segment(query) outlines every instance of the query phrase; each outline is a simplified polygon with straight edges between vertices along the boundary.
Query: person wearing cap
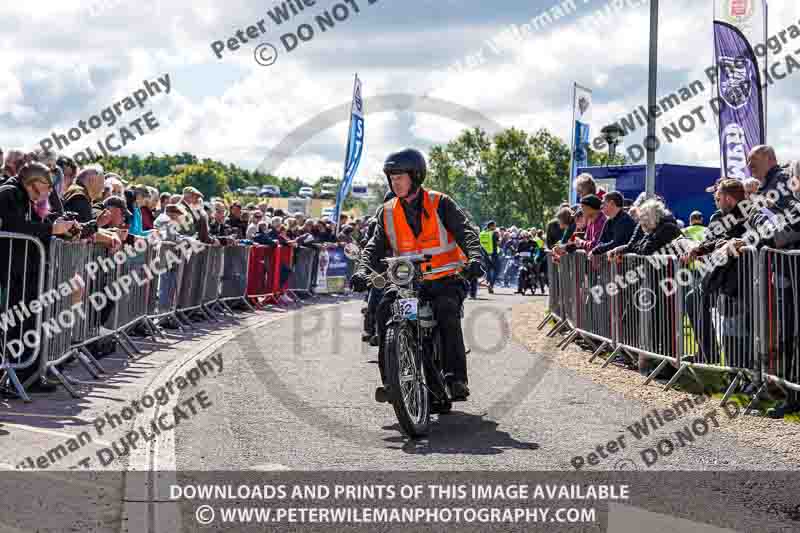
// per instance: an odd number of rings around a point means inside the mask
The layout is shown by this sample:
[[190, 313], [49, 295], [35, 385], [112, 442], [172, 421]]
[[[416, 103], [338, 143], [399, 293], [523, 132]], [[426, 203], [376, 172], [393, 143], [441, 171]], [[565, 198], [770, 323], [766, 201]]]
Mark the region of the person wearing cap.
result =
[[183, 197], [179, 205], [185, 213], [189, 227], [184, 230], [184, 233], [189, 234], [196, 235], [201, 242], [208, 244], [219, 243], [209, 235], [208, 223], [208, 219], [205, 215], [203, 207], [203, 195], [199, 190], [194, 187], [188, 186], [183, 189]]
[[92, 209], [96, 216], [95, 218], [97, 230], [92, 236], [93, 242], [106, 246], [113, 250], [120, 248], [126, 242], [128, 235], [128, 228], [130, 221], [130, 212], [128, 211], [127, 204], [123, 198], [113, 196], [94, 204]]
[[706, 229], [703, 223], [703, 216], [702, 212], [695, 210], [690, 215], [690, 225], [683, 230], [683, 234], [690, 239], [697, 242], [702, 242], [705, 238]]
[[339, 244], [344, 245], [349, 244], [354, 242], [353, 234], [354, 226], [350, 224], [344, 224], [341, 228], [340, 232], [337, 238]]
[[329, 217], [321, 217], [320, 219], [316, 220], [312, 232], [315, 242], [319, 244], [335, 243], [336, 239], [329, 227], [331, 222]]
[[133, 215], [128, 209], [126, 201], [122, 197], [116, 196], [111, 196], [102, 202], [103, 211], [97, 219], [98, 227], [103, 228], [117, 228], [125, 226], [129, 226]]
[[586, 227], [584, 238], [576, 238], [575, 243], [576, 247], [586, 251], [590, 251], [599, 243], [602, 232], [607, 219], [601, 210], [602, 208], [602, 201], [595, 194], [590, 194], [581, 198], [580, 204], [584, 215]]
[[293, 240], [297, 239], [300, 235], [299, 231], [300, 227], [297, 220], [294, 216], [285, 217], [283, 222], [286, 227], [286, 235], [289, 240]]
[[601, 255], [605, 254], [613, 249], [628, 243], [636, 228], [636, 223], [630, 215], [624, 211], [624, 198], [620, 192], [613, 191], [606, 194], [602, 202], [602, 211], [607, 219], [606, 223], [598, 242], [590, 251], [590, 255]]
[[49, 222], [40, 218], [32, 211], [34, 203], [47, 196], [52, 188], [52, 179], [50, 169], [39, 163], [29, 163], [19, 169], [18, 175], [10, 179], [0, 187], [0, 231], [20, 233], [37, 237], [46, 245], [49, 241], [50, 237], [54, 235], [65, 235], [79, 226], [76, 222], [59, 220], [55, 222]]

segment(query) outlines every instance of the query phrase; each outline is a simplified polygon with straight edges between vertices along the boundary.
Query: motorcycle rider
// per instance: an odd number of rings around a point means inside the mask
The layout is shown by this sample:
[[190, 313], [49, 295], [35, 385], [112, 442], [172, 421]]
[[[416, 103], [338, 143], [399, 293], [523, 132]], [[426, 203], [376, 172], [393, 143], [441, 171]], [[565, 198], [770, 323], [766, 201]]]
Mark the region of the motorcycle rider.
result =
[[[454, 401], [464, 401], [469, 394], [465, 348], [461, 326], [462, 305], [465, 297], [464, 281], [457, 273], [462, 272], [467, 278], [480, 278], [484, 274], [481, 262], [481, 246], [477, 230], [469, 223], [466, 215], [451, 198], [441, 193], [421, 188], [428, 170], [422, 153], [414, 149], [405, 149], [389, 155], [384, 164], [384, 172], [391, 188], [397, 197], [385, 203], [376, 214], [377, 223], [373, 237], [364, 249], [359, 267], [351, 279], [353, 289], [360, 292], [367, 289], [370, 269], [380, 272], [386, 269], [381, 259], [391, 255], [398, 256], [422, 253], [432, 256], [431, 262], [422, 265], [422, 272], [432, 269], [423, 282], [422, 292], [431, 298], [442, 338], [446, 377]], [[391, 304], [397, 297], [397, 291], [391, 286], [384, 293], [377, 310], [377, 322], [380, 340], [379, 349], [380, 368], [384, 386], [376, 391], [376, 400], [391, 397], [385, 387], [383, 356], [387, 321], [391, 313]]]

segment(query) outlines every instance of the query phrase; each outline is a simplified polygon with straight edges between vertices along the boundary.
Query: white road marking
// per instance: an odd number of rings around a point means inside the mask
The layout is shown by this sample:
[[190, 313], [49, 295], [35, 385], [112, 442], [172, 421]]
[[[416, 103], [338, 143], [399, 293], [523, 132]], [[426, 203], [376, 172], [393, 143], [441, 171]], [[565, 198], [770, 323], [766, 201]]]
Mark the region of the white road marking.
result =
[[29, 413], [15, 412], [3, 411], [1, 416], [15, 416], [32, 417], [53, 419], [60, 420], [71, 420], [84, 422], [91, 425], [91, 421], [90, 421], [76, 417], [65, 415], [55, 415], [39, 414]]
[[[141, 471], [149, 473], [146, 485], [153, 488], [152, 494], [141, 494], [143, 488], [130, 483], [126, 476], [126, 485], [123, 492], [125, 505], [123, 509], [122, 517], [125, 532], [149, 532], [150, 502], [160, 502], [152, 504], [153, 514], [153, 533], [161, 531], [182, 531], [179, 502], [170, 502], [170, 494], [157, 494], [157, 488], [177, 484], [174, 430], [157, 436], [149, 446], [132, 450], [128, 462], [128, 471]], [[153, 391], [179, 373], [183, 367], [190, 366], [202, 357], [247, 331], [277, 320], [286, 318], [287, 314], [260, 314], [258, 320], [244, 327], [240, 324], [233, 324], [236, 328], [229, 331], [221, 331], [219, 337], [214, 339], [196, 354], [188, 359], [173, 361], [159, 372], [147, 386], [146, 392]], [[134, 421], [133, 427], [137, 427], [139, 419], [152, 420], [158, 411], [170, 411], [177, 403], [177, 395], [172, 395], [167, 404], [162, 406], [156, 405], [149, 409], [145, 409]], [[315, 307], [319, 309], [338, 307], [338, 302]], [[154, 473], [158, 474], [159, 483], [154, 481], [151, 477]]]
[[288, 471], [292, 469], [287, 466], [275, 463], [268, 463], [266, 464], [251, 466], [250, 468], [255, 471]]
[[[2, 422], [3, 426], [31, 432], [59, 437], [65, 440], [72, 439], [77, 439], [77, 435], [69, 434], [46, 429], [39, 428], [23, 425], [6, 422]], [[105, 446], [111, 446], [111, 444], [107, 442], [95, 439], [92, 439], [92, 443], [96, 443]]]

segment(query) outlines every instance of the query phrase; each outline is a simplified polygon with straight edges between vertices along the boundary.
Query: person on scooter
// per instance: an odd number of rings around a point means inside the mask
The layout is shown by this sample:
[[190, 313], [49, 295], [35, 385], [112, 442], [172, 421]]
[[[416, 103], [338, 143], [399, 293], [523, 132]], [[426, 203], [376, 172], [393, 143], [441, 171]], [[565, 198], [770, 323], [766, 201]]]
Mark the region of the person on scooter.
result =
[[[351, 280], [351, 287], [358, 292], [367, 290], [370, 270], [380, 272], [386, 269], [381, 260], [386, 257], [419, 254], [431, 255], [430, 262], [422, 266], [425, 272], [430, 264], [431, 271], [425, 278], [422, 289], [433, 301], [434, 312], [442, 337], [446, 378], [454, 401], [465, 401], [469, 393], [465, 347], [461, 325], [462, 308], [465, 292], [462, 274], [469, 278], [480, 278], [484, 273], [481, 263], [481, 245], [478, 234], [461, 208], [448, 195], [422, 188], [428, 169], [422, 153], [414, 149], [405, 149], [389, 155], [384, 164], [384, 172], [391, 188], [397, 197], [386, 202], [378, 211], [375, 233], [363, 251], [360, 264]], [[379, 335], [379, 361], [385, 386], [383, 356], [387, 320], [391, 312], [391, 304], [397, 297], [397, 291], [390, 287], [385, 292], [376, 312]], [[376, 399], [386, 401], [393, 394], [383, 386], [376, 391]]]

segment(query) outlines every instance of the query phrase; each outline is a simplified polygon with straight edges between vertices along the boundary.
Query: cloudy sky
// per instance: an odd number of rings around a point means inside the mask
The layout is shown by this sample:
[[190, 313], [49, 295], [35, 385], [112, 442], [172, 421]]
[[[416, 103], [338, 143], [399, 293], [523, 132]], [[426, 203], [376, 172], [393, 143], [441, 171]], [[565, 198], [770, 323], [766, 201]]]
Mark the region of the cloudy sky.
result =
[[[529, 130], [547, 128], [568, 142], [572, 115], [572, 85], [574, 80], [594, 90], [593, 132], [647, 102], [648, 7], [643, 0], [610, 0], [624, 6], [605, 24], [591, 26], [588, 19], [609, 0], [576, 0], [578, 10], [521, 39], [496, 39], [515, 24], [520, 26], [563, 0], [351, 0], [332, 11], [341, 0], [304, 0], [312, 5], [278, 26], [267, 13], [283, 3], [272, 0], [28, 0], [3, 3], [0, 59], [6, 68], [0, 79], [0, 146], [31, 148], [54, 132], [63, 133], [142, 88], [143, 81], [170, 75], [171, 92], [150, 98], [141, 109], [124, 111], [117, 124], [81, 138], [63, 151], [71, 155], [151, 110], [160, 124], [153, 132], [129, 143], [122, 153], [190, 152], [255, 169], [266, 160], [279, 161], [271, 151], [302, 124], [309, 132], [274, 172], [314, 181], [323, 174], [341, 175], [348, 118], [345, 110], [339, 123], [321, 130], [319, 115], [349, 102], [355, 71], [363, 81], [365, 105], [369, 113], [371, 97], [380, 111], [367, 115], [365, 152], [357, 180], [365, 181], [378, 175], [386, 153], [408, 145], [424, 148], [448, 141], [462, 129], [479, 123]], [[659, 96], [676, 90], [700, 78], [708, 92], [664, 119], [673, 121], [712, 96], [704, 72], [713, 58], [711, 0], [669, 0], [661, 3]], [[768, 139], [786, 160], [800, 157], [796, 118], [800, 91], [796, 73], [770, 89]], [[658, 162], [719, 165], [716, 125], [712, 121], [658, 152]], [[800, 20], [797, 1], [770, 1], [770, 31], [781, 29]], [[227, 40], [263, 19], [266, 32], [216, 57], [211, 43]], [[253, 59], [257, 44], [272, 43], [278, 52], [274, 64], [262, 67]], [[287, 53], [285, 44], [302, 23], [312, 24], [316, 34]], [[328, 10], [345, 19], [323, 33], [314, 18]], [[645, 135], [641, 129], [628, 137], [625, 143], [640, 143]]]

